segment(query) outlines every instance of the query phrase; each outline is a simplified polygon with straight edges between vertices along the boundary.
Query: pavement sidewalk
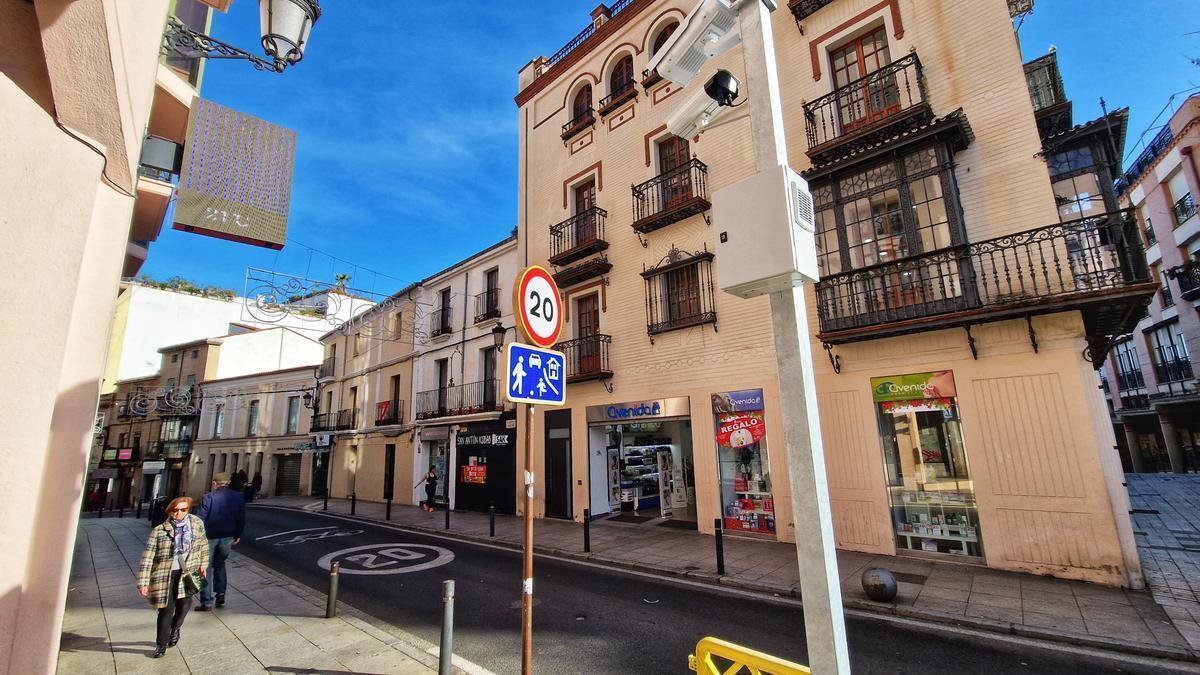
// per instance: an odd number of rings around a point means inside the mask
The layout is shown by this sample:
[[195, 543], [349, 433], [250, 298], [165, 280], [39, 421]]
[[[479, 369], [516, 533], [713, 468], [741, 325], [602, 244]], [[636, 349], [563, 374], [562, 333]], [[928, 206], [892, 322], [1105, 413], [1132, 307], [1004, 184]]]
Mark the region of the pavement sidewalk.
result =
[[[191, 612], [184, 623], [181, 642], [161, 659], [148, 658], [154, 647], [155, 613], [135, 590], [135, 573], [150, 526], [139, 518], [81, 519], [72, 564], [58, 663], [58, 673], [245, 673], [268, 672], [301, 673], [437, 673], [437, 647], [340, 603], [336, 619], [324, 619], [325, 597], [235, 552], [227, 564], [229, 578], [226, 606], [209, 613]], [[455, 658], [455, 672], [481, 672], [479, 668]], [[435, 617], [440, 607], [430, 608]]]
[[[1186, 661], [1199, 661], [1200, 642], [1189, 644], [1169, 613], [1149, 592], [1110, 588], [1082, 582], [1000, 571], [971, 565], [837, 551], [844, 603], [848, 609], [888, 614], [1115, 651]], [[583, 550], [583, 524], [541, 518], [534, 523], [536, 553], [594, 562], [665, 576], [679, 577], [783, 596], [800, 597], [795, 548], [790, 544], [725, 536], [725, 575], [716, 574], [715, 538], [690, 530], [662, 526], [658, 520], [635, 524], [596, 519], [590, 527], [590, 553]], [[489, 534], [489, 514], [452, 511], [449, 530], [445, 528], [445, 511], [426, 513], [418, 507], [393, 505], [389, 524], [412, 530], [520, 549], [523, 533], [520, 517], [496, 515], [494, 537]], [[861, 587], [861, 574], [867, 567], [884, 567], [895, 573], [900, 591], [893, 603], [879, 603], [867, 599]], [[252, 507], [279, 507], [321, 512], [323, 501], [309, 497], [276, 497], [256, 502]], [[355, 519], [385, 521], [385, 504], [359, 501], [355, 506]], [[350, 501], [330, 499], [327, 512], [350, 517]]]
[[1145, 576], [1154, 599], [1161, 605], [1193, 650], [1200, 650], [1200, 475], [1158, 474], [1127, 474], [1126, 478], [1131, 501], [1133, 524]]

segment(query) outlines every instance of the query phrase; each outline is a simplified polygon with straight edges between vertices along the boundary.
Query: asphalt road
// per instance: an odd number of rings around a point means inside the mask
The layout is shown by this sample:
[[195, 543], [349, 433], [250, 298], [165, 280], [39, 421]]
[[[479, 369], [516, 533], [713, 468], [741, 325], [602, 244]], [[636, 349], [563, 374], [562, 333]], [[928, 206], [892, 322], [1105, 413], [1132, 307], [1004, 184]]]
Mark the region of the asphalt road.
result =
[[[326, 590], [328, 575], [319, 562], [338, 559], [342, 566], [340, 600], [435, 644], [439, 640], [442, 580], [456, 581], [455, 653], [499, 674], [520, 671], [520, 554], [316, 513], [306, 513], [255, 505], [248, 509], [247, 528], [238, 551], [315, 589]], [[536, 673], [687, 673], [687, 656], [701, 637], [710, 635], [806, 664], [802, 611], [795, 603], [689, 584], [685, 585], [600, 567], [538, 557], [535, 561], [534, 657]], [[848, 636], [854, 673], [973, 673], [1180, 673], [1179, 666], [1083, 651], [887, 619], [848, 617]]]

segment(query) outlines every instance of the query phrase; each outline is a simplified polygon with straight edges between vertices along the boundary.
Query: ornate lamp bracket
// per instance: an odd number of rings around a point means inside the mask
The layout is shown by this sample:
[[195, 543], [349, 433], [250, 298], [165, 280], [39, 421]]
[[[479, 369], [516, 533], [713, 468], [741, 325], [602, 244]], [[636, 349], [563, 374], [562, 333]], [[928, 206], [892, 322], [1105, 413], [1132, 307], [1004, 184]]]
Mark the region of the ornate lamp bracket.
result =
[[163, 48], [168, 52], [184, 57], [192, 58], [201, 57], [219, 59], [242, 59], [250, 61], [257, 70], [282, 73], [288, 63], [283, 59], [275, 58], [272, 62], [216, 39], [190, 29], [175, 17], [169, 17], [163, 37]]

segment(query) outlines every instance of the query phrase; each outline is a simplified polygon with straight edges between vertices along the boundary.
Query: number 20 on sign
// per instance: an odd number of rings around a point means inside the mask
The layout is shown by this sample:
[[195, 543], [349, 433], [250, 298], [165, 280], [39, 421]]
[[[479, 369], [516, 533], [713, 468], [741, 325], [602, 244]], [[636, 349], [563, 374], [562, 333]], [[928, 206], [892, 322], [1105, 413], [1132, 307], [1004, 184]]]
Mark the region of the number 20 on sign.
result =
[[559, 290], [551, 274], [544, 268], [535, 265], [528, 267], [519, 274], [514, 285], [514, 304], [519, 334], [531, 343], [544, 348], [552, 347], [557, 341], [560, 335], [563, 323]]

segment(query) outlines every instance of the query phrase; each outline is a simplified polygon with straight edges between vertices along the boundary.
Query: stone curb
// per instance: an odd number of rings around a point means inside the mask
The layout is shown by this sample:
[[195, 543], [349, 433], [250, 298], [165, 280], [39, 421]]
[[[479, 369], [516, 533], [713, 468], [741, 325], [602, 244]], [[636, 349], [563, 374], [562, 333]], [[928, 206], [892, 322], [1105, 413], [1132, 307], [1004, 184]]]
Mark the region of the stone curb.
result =
[[[843, 598], [844, 607], [867, 613], [888, 615], [991, 632], [1133, 655], [1186, 662], [1200, 662], [1200, 653], [1184, 648], [1131, 642], [1117, 638], [1103, 638], [1072, 632], [1055, 632], [1047, 629], [1008, 622], [956, 615], [930, 610], [922, 610], [852, 598]], [[602, 562], [612, 567], [670, 578], [679, 578], [801, 600], [798, 588], [775, 586], [697, 571], [685, 571], [656, 567], [555, 548], [535, 546], [535, 552], [540, 555], [588, 563]], [[438, 535], [518, 551], [522, 548], [511, 543], [471, 534], [383, 521], [363, 516], [333, 513], [333, 515], [421, 534]], [[319, 511], [306, 511], [298, 507], [269, 505], [276, 508], [308, 513], [331, 513]]]

